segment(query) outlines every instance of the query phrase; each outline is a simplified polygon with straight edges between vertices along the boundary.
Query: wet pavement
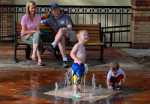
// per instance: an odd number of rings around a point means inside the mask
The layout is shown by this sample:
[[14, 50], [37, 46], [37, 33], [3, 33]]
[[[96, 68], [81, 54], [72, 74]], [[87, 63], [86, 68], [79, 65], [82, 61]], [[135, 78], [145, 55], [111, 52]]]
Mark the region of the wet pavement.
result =
[[[48, 96], [44, 95], [44, 92], [55, 89], [54, 88], [54, 83], [57, 82], [62, 86], [63, 86], [64, 78], [66, 70], [66, 69], [62, 68], [61, 63], [57, 62], [55, 58], [51, 54], [47, 52], [43, 57], [44, 61], [48, 64], [44, 67], [39, 67], [35, 65], [30, 65], [30, 66], [25, 62], [24, 61], [22, 53], [19, 57], [23, 59], [20, 63], [14, 64], [12, 60], [13, 50], [14, 49], [10, 46], [8, 45], [3, 47], [1, 45], [0, 54], [0, 104], [87, 104], [92, 103], [85, 101], [79, 101], [60, 97]], [[86, 79], [90, 84], [91, 82], [91, 78], [94, 72], [96, 78], [96, 82], [98, 86], [101, 83], [102, 87], [106, 88], [105, 80], [106, 78], [106, 74], [108, 70], [107, 63], [116, 60], [120, 62], [126, 73], [127, 77], [126, 82], [123, 89], [118, 94], [108, 98], [97, 101], [91, 104], [150, 104], [150, 98], [149, 100], [150, 94], [150, 71], [149, 66], [145, 66], [143, 63], [139, 65], [138, 60], [137, 60], [132, 57], [130, 57], [123, 51], [119, 49], [109, 48], [111, 49], [105, 49], [104, 57], [105, 63], [103, 63], [99, 62], [96, 58], [97, 58], [96, 54], [91, 55], [93, 56], [88, 57], [89, 71], [87, 75]], [[92, 52], [88, 54], [95, 53], [93, 52]], [[148, 59], [147, 62], [148, 64]]]
[[[29, 71], [31, 70], [25, 71], [21, 70], [21, 72], [18, 68], [18, 70], [10, 70], [0, 71], [0, 104], [72, 104], [70, 103], [77, 104], [87, 104], [91, 102], [83, 102], [85, 101], [73, 103], [76, 101], [70, 99], [63, 98], [59, 97], [51, 96], [44, 95], [44, 93], [50, 90], [54, 90], [54, 84], [56, 81], [62, 85], [63, 86], [62, 82], [64, 82], [64, 71], [36, 70]], [[118, 94], [109, 98], [104, 99], [94, 102], [94, 104], [149, 104], [150, 100], [149, 98], [150, 94], [150, 71], [137, 71], [133, 70], [135, 71], [126, 71], [127, 77], [124, 89], [121, 90], [121, 93]], [[96, 83], [98, 84], [102, 84], [102, 87], [106, 88], [105, 81], [106, 75], [106, 71], [90, 71], [86, 79], [88, 81], [90, 81], [93, 73], [95, 73], [96, 79]]]

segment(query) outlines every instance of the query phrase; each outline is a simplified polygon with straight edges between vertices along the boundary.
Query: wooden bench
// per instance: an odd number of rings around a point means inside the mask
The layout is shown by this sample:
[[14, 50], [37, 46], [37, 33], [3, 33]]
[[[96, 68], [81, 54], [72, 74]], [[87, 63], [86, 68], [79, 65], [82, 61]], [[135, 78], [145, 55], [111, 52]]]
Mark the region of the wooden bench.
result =
[[[77, 33], [80, 30], [87, 30], [89, 34], [89, 38], [90, 38], [88, 42], [86, 44], [87, 50], [92, 47], [94, 47], [94, 51], [95, 49], [99, 51], [99, 57], [100, 61], [103, 61], [103, 57], [104, 47], [103, 38], [101, 30], [101, 26], [100, 23], [98, 24], [91, 24], [93, 25], [85, 24], [75, 24], [73, 27], [73, 31], [74, 29]], [[28, 58], [29, 60], [31, 50], [30, 45], [27, 44], [22, 42], [20, 39], [20, 32], [21, 28], [20, 24], [17, 24], [16, 27], [16, 35], [15, 50], [14, 60], [17, 62], [17, 50], [25, 50], [27, 60]], [[52, 32], [52, 29], [48, 26], [41, 24], [40, 27], [40, 29], [45, 30], [49, 32]], [[55, 57], [58, 58], [58, 56]], [[67, 46], [66, 47], [67, 49]]]

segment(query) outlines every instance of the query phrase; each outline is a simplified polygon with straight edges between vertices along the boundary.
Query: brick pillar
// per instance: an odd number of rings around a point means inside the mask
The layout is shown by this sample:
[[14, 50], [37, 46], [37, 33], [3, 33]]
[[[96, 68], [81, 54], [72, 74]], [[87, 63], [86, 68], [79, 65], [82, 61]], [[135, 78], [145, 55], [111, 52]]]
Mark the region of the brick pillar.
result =
[[[1, 23], [0, 28], [0, 41], [6, 41], [4, 40], [8, 41], [13, 40], [13, 38], [12, 34], [13, 28], [12, 29], [13, 25], [13, 17], [12, 19], [13, 15], [14, 14], [10, 13], [10, 9], [6, 8], [8, 7], [5, 8], [2, 6], [0, 8], [0, 25]], [[0, 5], [11, 5], [13, 4], [13, 0], [0, 0]]]
[[133, 43], [133, 48], [150, 48], [150, 0], [132, 0], [133, 15], [132, 18], [132, 27]]

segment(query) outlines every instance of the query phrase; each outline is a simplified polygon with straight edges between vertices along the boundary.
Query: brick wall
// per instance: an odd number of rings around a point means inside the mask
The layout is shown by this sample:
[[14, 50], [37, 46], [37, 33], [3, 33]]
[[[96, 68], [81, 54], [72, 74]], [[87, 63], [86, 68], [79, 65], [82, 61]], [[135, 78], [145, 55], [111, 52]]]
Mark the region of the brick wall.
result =
[[132, 20], [132, 26], [133, 42], [133, 47], [138, 48], [150, 48], [150, 0], [132, 0], [133, 13]]
[[[13, 29], [13, 17], [12, 19], [13, 15], [10, 13], [9, 12], [10, 10], [6, 8], [0, 7], [0, 25], [1, 23], [0, 28], [1, 28], [0, 31], [1, 31], [0, 34], [0, 41], [3, 40], [1, 41], [6, 40], [8, 41], [13, 39], [11, 38], [13, 37], [11, 37]], [[0, 5], [2, 5], [13, 4], [13, 0], [0, 0]]]

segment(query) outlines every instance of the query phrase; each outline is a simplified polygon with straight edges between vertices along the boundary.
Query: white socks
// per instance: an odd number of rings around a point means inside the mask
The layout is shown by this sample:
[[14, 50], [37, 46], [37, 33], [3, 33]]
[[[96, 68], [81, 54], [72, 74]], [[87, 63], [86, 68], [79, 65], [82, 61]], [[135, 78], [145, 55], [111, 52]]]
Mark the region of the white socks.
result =
[[[55, 48], [57, 44], [56, 43], [54, 40], [51, 44], [54, 48]], [[63, 61], [68, 61], [66, 54], [63, 58]]]
[[56, 43], [54, 40], [51, 44], [54, 48], [55, 48], [57, 44]]
[[67, 57], [65, 57], [67, 56], [63, 57], [63, 61], [68, 61]]

